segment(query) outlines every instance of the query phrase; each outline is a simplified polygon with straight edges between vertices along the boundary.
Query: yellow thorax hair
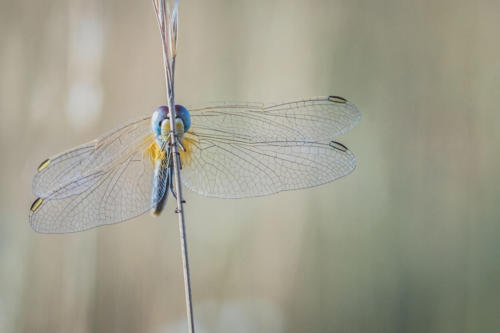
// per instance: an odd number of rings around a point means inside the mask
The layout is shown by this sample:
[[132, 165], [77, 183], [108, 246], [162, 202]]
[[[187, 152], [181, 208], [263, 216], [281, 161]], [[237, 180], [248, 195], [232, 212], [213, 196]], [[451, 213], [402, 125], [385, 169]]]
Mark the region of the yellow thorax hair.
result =
[[[194, 149], [196, 145], [196, 141], [193, 136], [186, 136], [179, 140], [186, 151], [179, 149], [181, 164], [182, 162], [183, 167], [191, 165], [192, 161], [192, 154]], [[160, 161], [166, 158], [166, 154], [161, 149], [154, 138], [153, 133], [145, 140], [150, 141], [149, 146], [146, 142], [147, 147], [145, 150], [144, 155], [148, 156], [152, 164], [153, 169], [156, 161]], [[188, 130], [187, 134], [192, 134], [192, 132]]]

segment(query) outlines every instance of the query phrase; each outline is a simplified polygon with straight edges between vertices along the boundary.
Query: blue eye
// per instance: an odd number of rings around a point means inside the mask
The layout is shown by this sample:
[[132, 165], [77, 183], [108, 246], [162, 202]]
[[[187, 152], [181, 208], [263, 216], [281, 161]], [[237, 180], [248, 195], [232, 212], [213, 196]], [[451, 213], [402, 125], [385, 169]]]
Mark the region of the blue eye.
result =
[[169, 114], [167, 106], [159, 106], [153, 113], [151, 120], [151, 128], [155, 135], [161, 135], [161, 124], [163, 120], [168, 119], [168, 114]]
[[183, 122], [184, 126], [184, 130], [187, 131], [189, 130], [191, 123], [190, 115], [189, 112], [186, 107], [185, 107], [181, 105], [177, 105], [175, 106], [177, 117], [180, 118]]

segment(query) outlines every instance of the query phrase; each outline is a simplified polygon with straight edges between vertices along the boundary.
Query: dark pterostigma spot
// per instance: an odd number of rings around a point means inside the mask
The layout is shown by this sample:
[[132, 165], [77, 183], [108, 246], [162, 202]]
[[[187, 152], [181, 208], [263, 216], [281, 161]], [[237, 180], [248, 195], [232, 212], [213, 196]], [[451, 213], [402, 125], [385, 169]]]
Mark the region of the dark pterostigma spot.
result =
[[38, 171], [39, 172], [46, 168], [49, 164], [50, 163], [50, 159], [47, 159], [45, 160], [41, 163], [37, 169]]
[[331, 141], [329, 144], [331, 147], [337, 150], [344, 152], [348, 151], [348, 148], [344, 145], [340, 143], [335, 141]]
[[347, 103], [347, 99], [344, 98], [339, 96], [329, 96], [328, 99], [329, 101], [337, 103], [341, 103], [343, 104]]
[[43, 199], [39, 198], [37, 198], [32, 204], [30, 208], [31, 211], [34, 212], [38, 209], [43, 202]]

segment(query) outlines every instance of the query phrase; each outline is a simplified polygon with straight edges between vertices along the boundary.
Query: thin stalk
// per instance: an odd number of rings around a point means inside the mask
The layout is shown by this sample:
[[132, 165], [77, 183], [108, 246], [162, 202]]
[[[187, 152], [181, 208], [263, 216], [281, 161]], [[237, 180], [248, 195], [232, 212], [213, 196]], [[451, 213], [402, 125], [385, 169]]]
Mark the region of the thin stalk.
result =
[[173, 9], [166, 6], [165, 0], [153, 0], [153, 4], [158, 22], [162, 39], [163, 53], [163, 59], [168, 106], [169, 108], [169, 117], [171, 133], [169, 147], [171, 150], [173, 158], [173, 171], [175, 186], [177, 206], [176, 211], [178, 215], [180, 235], [181, 251], [183, 267], [185, 292], [188, 327], [190, 333], [195, 333], [194, 324], [190, 278], [185, 220], [183, 205], [184, 204], [180, 174], [180, 163], [175, 122], [174, 76], [176, 51], [178, 15], [178, 1], [175, 2]]

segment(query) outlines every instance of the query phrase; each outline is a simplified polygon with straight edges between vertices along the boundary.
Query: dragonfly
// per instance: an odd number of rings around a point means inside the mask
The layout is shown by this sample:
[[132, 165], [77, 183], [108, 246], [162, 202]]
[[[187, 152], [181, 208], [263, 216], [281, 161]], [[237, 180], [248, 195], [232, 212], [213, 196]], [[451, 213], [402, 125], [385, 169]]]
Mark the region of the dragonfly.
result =
[[[44, 160], [38, 167], [32, 183], [32, 190], [36, 198], [30, 207], [29, 222], [34, 231], [45, 233], [70, 233], [128, 220], [148, 212], [157, 215], [161, 213], [170, 195], [176, 196], [173, 173], [173, 150], [171, 144], [172, 124], [174, 124], [183, 185], [192, 191], [205, 196], [221, 198], [243, 198], [268, 195], [284, 191], [303, 189], [331, 182], [352, 172], [356, 166], [354, 154], [344, 145], [334, 139], [350, 130], [360, 120], [361, 114], [354, 104], [339, 96], [332, 95], [272, 104], [223, 102], [197, 107], [174, 105], [174, 121], [170, 121], [169, 105], [159, 106], [152, 114], [129, 122], [90, 142]], [[167, 24], [167, 50], [174, 61], [177, 26], [176, 22]], [[173, 66], [176, 62], [170, 62], [171, 73], [166, 74], [173, 102]]]
[[[269, 105], [242, 103], [220, 103], [198, 108], [188, 108], [176, 104], [182, 182], [185, 187], [202, 195], [221, 198], [241, 198], [268, 195], [283, 191], [312, 187], [333, 181], [352, 172], [356, 165], [355, 157], [347, 147], [333, 139], [352, 128], [360, 120], [360, 112], [353, 104], [338, 96], [329, 96]], [[150, 115], [130, 122], [88, 143], [47, 159], [41, 163], [33, 180], [32, 189], [37, 198], [31, 206], [30, 223], [35, 231], [47, 233], [62, 233], [80, 231], [99, 226], [124, 221], [150, 211], [157, 216], [162, 210], [170, 192], [175, 195], [173, 188], [171, 154], [165, 144], [168, 130], [168, 106], [161, 106]]]

